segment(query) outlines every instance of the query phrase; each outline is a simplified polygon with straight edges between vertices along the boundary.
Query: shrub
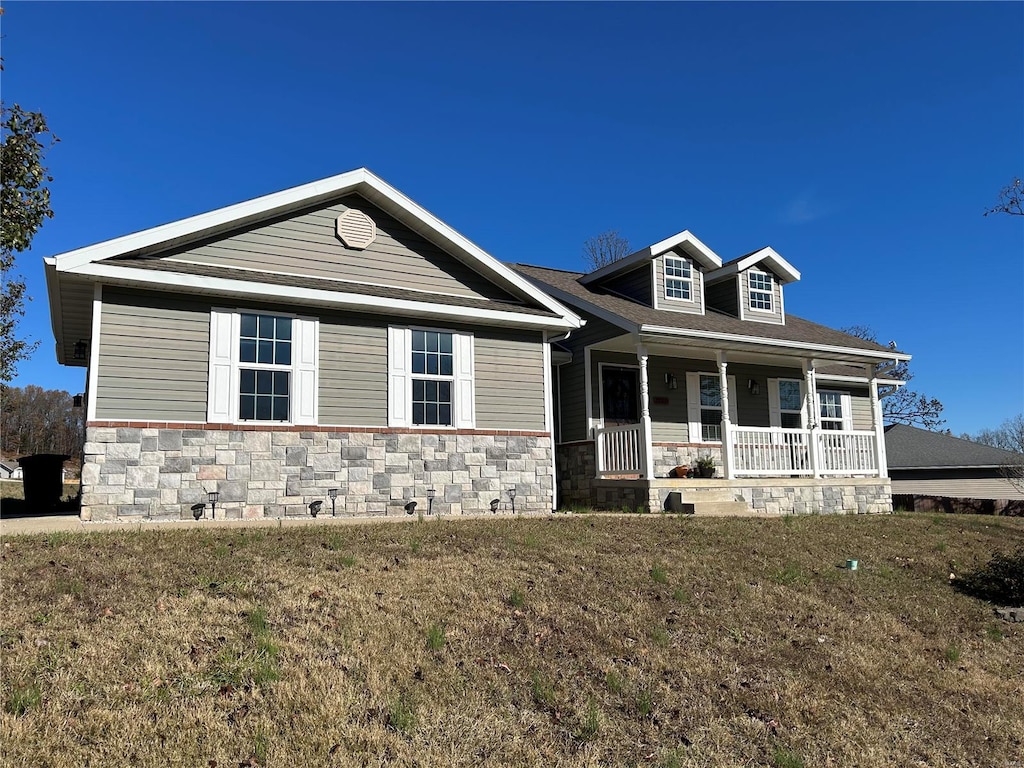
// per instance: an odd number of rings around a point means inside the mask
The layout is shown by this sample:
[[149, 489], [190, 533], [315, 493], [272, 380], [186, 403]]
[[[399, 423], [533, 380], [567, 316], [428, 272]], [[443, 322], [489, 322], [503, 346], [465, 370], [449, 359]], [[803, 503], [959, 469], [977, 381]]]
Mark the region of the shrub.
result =
[[1024, 546], [1012, 554], [999, 553], [995, 555], [987, 565], [954, 581], [954, 586], [963, 593], [977, 598], [1001, 605], [1024, 606]]

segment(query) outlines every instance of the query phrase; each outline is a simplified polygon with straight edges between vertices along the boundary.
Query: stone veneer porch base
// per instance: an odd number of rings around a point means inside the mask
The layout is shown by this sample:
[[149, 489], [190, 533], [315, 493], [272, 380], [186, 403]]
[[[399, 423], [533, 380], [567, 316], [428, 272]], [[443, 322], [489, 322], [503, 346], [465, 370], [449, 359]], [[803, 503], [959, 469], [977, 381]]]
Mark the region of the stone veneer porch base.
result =
[[82, 476], [82, 519], [95, 521], [133, 519], [192, 519], [191, 505], [206, 502], [209, 491], [218, 491], [217, 518], [240, 519], [309, 515], [308, 503], [323, 500], [321, 515], [332, 514], [327, 490], [338, 487], [337, 510], [339, 515], [405, 515], [405, 503], [415, 499], [418, 511], [428, 512], [427, 487], [436, 489], [433, 512], [450, 515], [489, 512], [491, 499], [499, 498], [501, 511], [511, 511], [507, 489], [516, 488], [516, 512], [551, 512], [553, 497], [551, 441], [547, 434], [518, 431], [459, 430], [441, 433], [402, 429], [272, 427], [264, 429], [226, 425], [197, 425], [92, 421], [87, 427]]
[[[556, 445], [559, 476], [560, 499], [563, 506], [587, 506], [602, 510], [660, 511], [666, 509], [668, 494], [679, 492], [683, 504], [730, 501], [744, 502], [752, 512], [771, 514], [799, 514], [892, 513], [891, 484], [889, 478], [759, 478], [695, 480], [660, 477], [653, 479], [595, 479], [596, 467], [593, 440]], [[667, 475], [671, 466], [688, 462], [686, 457], [711, 453], [720, 469], [720, 450], [694, 445], [654, 445], [656, 474], [660, 471]]]

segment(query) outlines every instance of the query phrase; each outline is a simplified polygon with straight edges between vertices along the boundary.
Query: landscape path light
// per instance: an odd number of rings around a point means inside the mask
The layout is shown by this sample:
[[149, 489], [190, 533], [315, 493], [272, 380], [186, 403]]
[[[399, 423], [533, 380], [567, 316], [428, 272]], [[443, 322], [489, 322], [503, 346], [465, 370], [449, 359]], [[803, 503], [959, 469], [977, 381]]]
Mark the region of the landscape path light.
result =
[[211, 520], [215, 519], [216, 504], [219, 498], [219, 492], [215, 491], [208, 492], [208, 500], [211, 506]]
[[315, 500], [308, 505], [309, 510], [312, 517], [316, 518], [320, 511], [322, 506], [322, 500]]
[[515, 513], [515, 507], [516, 489], [513, 487], [508, 490], [508, 494], [511, 502], [511, 510], [514, 515]]
[[427, 489], [428, 507], [428, 514], [432, 514], [432, 509], [433, 501], [437, 491], [432, 487]]
[[331, 501], [332, 507], [332, 517], [336, 517], [336, 499], [338, 495], [339, 489], [333, 488], [328, 490], [328, 495]]

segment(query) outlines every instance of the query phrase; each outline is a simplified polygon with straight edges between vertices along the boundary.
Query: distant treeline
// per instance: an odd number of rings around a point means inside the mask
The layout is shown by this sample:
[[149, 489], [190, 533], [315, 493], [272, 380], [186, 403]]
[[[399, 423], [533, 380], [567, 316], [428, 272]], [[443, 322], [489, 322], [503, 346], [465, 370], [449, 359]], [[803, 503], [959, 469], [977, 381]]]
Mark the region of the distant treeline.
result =
[[34, 385], [23, 387], [1, 387], [0, 392], [0, 450], [5, 456], [16, 457], [40, 453], [66, 454], [76, 458], [80, 457], [84, 438], [85, 408], [73, 408], [73, 396], [65, 391], [44, 389]]

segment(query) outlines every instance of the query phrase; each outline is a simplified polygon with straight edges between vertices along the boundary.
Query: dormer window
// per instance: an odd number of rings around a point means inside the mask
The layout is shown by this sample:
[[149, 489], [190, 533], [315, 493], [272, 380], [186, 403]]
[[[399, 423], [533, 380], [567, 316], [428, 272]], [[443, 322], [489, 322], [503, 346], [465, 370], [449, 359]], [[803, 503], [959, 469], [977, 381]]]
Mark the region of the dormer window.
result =
[[667, 256], [664, 258], [665, 288], [666, 298], [693, 301], [693, 284], [691, 263], [687, 259], [676, 257]]
[[752, 271], [748, 272], [749, 302], [751, 310], [757, 310], [771, 312], [773, 311], [772, 299], [773, 289], [773, 279], [771, 274], [759, 272]]

